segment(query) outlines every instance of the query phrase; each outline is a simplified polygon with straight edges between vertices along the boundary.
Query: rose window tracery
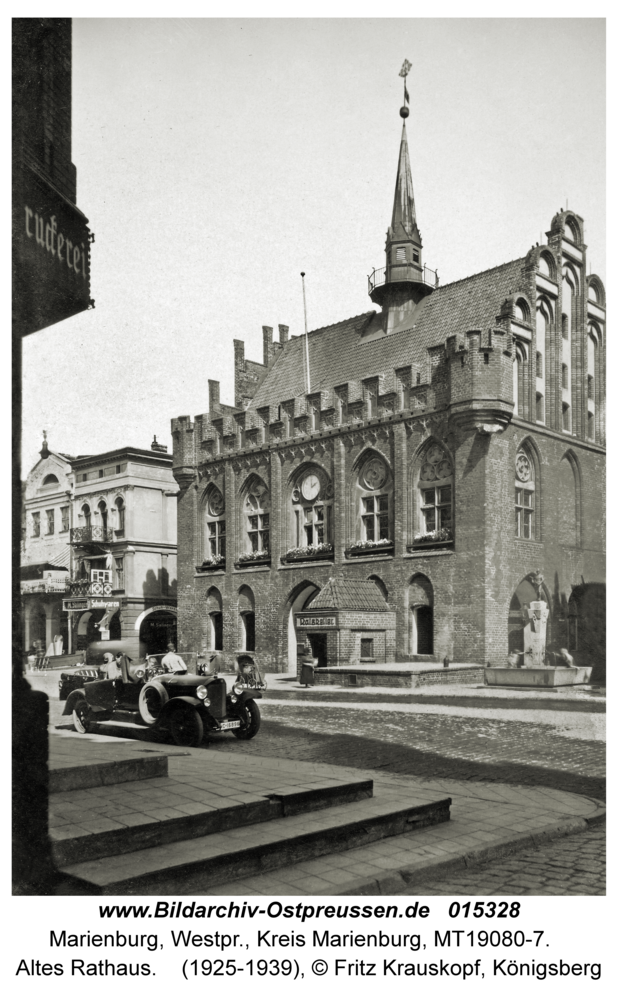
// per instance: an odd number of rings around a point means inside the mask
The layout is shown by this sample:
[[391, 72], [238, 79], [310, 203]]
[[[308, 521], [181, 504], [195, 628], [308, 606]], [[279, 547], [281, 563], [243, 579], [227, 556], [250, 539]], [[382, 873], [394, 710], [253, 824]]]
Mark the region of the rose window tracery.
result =
[[532, 470], [529, 458], [524, 452], [518, 452], [516, 459], [516, 470], [519, 481], [524, 482], [530, 481], [532, 474]]
[[441, 480], [449, 478], [452, 474], [452, 465], [450, 460], [444, 449], [437, 445], [432, 445], [426, 453], [424, 462], [421, 468], [420, 479], [423, 481]]

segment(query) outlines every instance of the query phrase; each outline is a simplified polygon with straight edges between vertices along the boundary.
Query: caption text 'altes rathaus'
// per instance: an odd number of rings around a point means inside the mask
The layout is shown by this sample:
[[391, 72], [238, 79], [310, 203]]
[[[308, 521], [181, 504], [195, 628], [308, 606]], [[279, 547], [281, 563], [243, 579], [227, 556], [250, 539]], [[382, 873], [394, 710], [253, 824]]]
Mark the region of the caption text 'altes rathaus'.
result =
[[587, 274], [583, 219], [572, 211], [559, 211], [551, 221], [546, 244], [533, 246], [523, 257], [453, 283], [440, 285], [436, 273], [425, 266], [417, 223], [404, 120], [391, 225], [387, 233], [385, 266], [371, 274], [368, 293], [378, 309], [292, 339], [281, 325], [278, 343], [265, 326], [263, 364], [245, 359], [243, 341], [234, 341], [235, 406], [220, 403], [218, 382], [209, 381], [209, 412], [193, 420], [183, 415], [172, 421], [174, 474], [178, 484], [178, 637], [181, 650], [220, 649], [230, 664], [239, 649], [252, 650], [267, 670], [296, 670], [298, 645], [308, 636], [321, 665], [443, 660], [504, 666], [509, 652], [523, 650], [523, 606], [536, 599], [535, 573], [543, 574], [542, 594], [549, 606], [547, 651], [568, 648], [574, 658], [604, 670], [605, 364], [605, 289], [599, 277]]

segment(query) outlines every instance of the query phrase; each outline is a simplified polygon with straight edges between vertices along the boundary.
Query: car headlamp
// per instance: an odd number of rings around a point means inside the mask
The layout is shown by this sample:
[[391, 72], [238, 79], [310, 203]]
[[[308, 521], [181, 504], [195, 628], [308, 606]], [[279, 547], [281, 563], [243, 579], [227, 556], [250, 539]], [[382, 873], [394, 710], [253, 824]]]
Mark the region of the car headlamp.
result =
[[208, 697], [208, 688], [204, 685], [199, 685], [196, 689], [195, 693], [196, 697], [202, 700], [206, 705], [210, 705], [210, 701]]
[[234, 694], [238, 696], [240, 696], [244, 690], [244, 686], [239, 683], [235, 683], [237, 684], [234, 684], [232, 689]]
[[134, 677], [135, 675], [136, 679], [141, 679], [145, 676], [145, 672], [144, 668], [139, 667], [141, 668], [136, 668], [134, 672]]
[[230, 697], [230, 700], [232, 704], [233, 704], [237, 703], [237, 699], [236, 695], [232, 694]]

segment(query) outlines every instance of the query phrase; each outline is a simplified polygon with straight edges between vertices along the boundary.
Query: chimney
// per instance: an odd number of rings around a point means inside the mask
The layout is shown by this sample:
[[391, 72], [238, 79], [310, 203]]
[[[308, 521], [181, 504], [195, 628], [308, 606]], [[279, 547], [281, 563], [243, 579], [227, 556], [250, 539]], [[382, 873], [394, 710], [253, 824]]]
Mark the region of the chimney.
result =
[[269, 367], [270, 364], [274, 355], [273, 338], [273, 327], [264, 326], [262, 327], [263, 337], [263, 363], [265, 367]]
[[219, 381], [208, 379], [209, 397], [209, 412], [211, 413], [220, 411], [220, 383]]
[[282, 346], [288, 342], [289, 330], [289, 326], [279, 324], [278, 326], [280, 343]]

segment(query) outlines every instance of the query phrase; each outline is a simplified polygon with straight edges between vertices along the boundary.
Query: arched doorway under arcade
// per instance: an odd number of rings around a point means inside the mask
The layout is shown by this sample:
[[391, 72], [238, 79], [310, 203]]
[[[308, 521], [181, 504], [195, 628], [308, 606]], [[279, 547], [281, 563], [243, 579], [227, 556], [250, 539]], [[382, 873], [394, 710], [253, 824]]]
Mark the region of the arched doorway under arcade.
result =
[[409, 641], [409, 651], [411, 656], [433, 655], [434, 645], [434, 597], [432, 584], [428, 578], [422, 574], [418, 574], [412, 578], [409, 589], [409, 624], [410, 628]]
[[297, 669], [298, 649], [298, 642], [296, 630], [296, 612], [303, 610], [320, 589], [318, 586], [308, 581], [305, 581], [294, 588], [286, 603], [287, 631], [287, 670], [294, 673]]
[[168, 643], [177, 644], [177, 618], [175, 609], [164, 607], [160, 607], [146, 610], [139, 625], [139, 640], [145, 644], [147, 655], [165, 653]]

